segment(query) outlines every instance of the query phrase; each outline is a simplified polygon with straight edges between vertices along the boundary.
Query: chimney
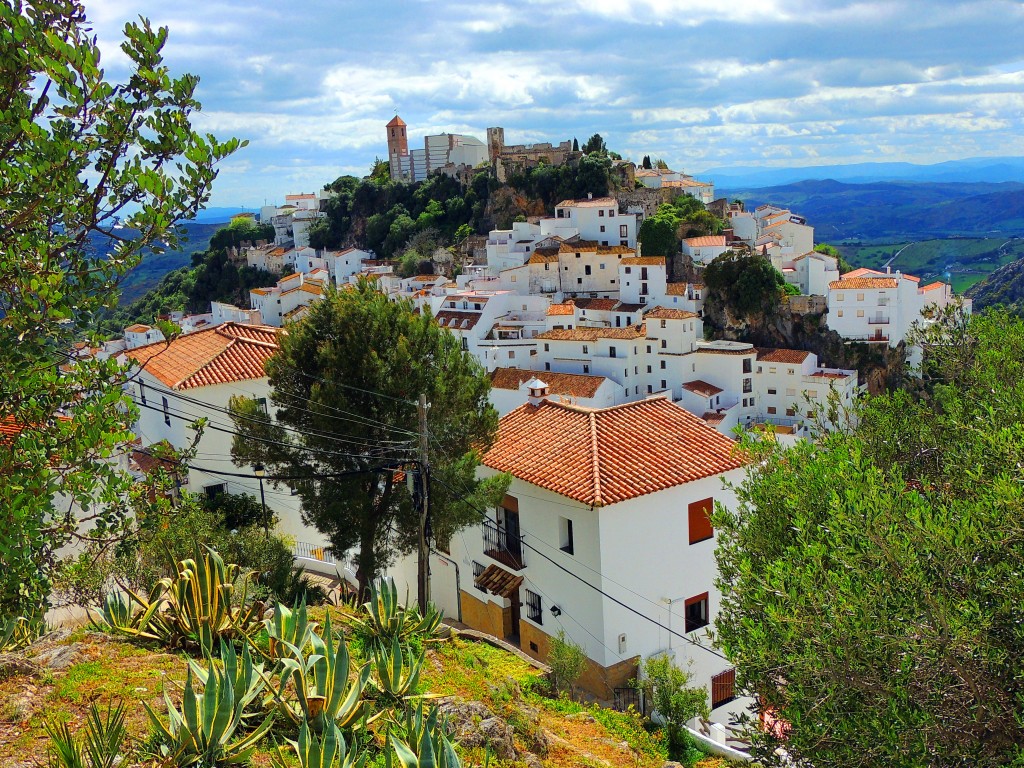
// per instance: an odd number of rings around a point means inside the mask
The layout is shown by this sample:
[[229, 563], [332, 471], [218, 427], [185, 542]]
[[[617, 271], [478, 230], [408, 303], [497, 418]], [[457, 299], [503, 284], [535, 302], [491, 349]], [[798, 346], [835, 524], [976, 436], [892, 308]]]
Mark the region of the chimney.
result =
[[549, 385], [536, 377], [532, 377], [525, 385], [528, 390], [528, 400], [529, 404], [536, 406], [547, 399], [549, 392]]
[[593, 194], [592, 192], [588, 192], [588, 200], [592, 200], [593, 198]]

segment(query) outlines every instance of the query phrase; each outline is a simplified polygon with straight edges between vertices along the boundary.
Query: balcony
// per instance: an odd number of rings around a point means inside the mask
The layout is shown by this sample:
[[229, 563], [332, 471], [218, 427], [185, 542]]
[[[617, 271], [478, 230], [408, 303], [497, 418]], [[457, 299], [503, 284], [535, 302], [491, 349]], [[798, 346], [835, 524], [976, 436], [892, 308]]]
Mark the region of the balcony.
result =
[[523, 549], [521, 536], [508, 531], [504, 527], [489, 521], [485, 521], [482, 526], [483, 546], [484, 554], [514, 570], [521, 570], [526, 567], [523, 555]]
[[872, 318], [868, 318], [868, 325], [886, 325], [890, 323], [890, 318], [881, 316], [877, 316]]

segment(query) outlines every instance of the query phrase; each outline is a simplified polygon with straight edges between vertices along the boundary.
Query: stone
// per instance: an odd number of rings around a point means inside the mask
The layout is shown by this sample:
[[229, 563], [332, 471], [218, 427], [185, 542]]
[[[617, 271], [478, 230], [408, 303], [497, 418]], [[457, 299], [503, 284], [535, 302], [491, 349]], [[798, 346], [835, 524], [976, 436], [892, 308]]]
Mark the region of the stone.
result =
[[483, 745], [488, 746], [496, 757], [503, 760], [515, 759], [516, 753], [513, 741], [513, 730], [506, 721], [498, 717], [492, 717], [482, 721], [479, 725], [479, 730], [483, 737]]
[[516, 755], [513, 740], [513, 729], [506, 721], [496, 715], [480, 701], [465, 702], [447, 698], [438, 705], [439, 712], [446, 720], [451, 736], [465, 747], [469, 748], [489, 746], [495, 757], [505, 760], [513, 759]]
[[539, 757], [531, 753], [528, 753], [520, 757], [526, 768], [544, 768], [543, 764]]
[[76, 663], [79, 659], [84, 646], [81, 642], [63, 646], [57, 646], [43, 651], [36, 655], [35, 660], [38, 665], [44, 668], [56, 671], [62, 671]]

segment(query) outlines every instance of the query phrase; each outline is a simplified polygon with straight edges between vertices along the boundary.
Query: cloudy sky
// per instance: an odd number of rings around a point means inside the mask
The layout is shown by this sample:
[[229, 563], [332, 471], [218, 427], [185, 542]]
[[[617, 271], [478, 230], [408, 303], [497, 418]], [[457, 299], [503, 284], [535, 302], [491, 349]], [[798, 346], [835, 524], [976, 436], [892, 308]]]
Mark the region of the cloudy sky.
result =
[[224, 165], [212, 205], [251, 205], [281, 200], [286, 192], [310, 191], [345, 173], [364, 175], [375, 156], [386, 156], [384, 125], [397, 111], [409, 125], [410, 145], [427, 133], [458, 132], [483, 137], [486, 126], [504, 125], [507, 143], [585, 138], [600, 131], [611, 148], [637, 161], [644, 153], [665, 158], [673, 168], [694, 172], [722, 166], [788, 166], [890, 160], [926, 163], [983, 155], [1024, 155], [1024, 3], [1007, 0], [948, 2], [944, 0], [539, 0], [486, 2], [305, 0], [296, 3], [238, 0], [85, 0], [111, 78], [125, 70], [117, 46], [124, 22], [142, 14], [171, 29], [166, 57], [173, 71], [200, 75], [201, 129], [250, 139], [250, 145]]

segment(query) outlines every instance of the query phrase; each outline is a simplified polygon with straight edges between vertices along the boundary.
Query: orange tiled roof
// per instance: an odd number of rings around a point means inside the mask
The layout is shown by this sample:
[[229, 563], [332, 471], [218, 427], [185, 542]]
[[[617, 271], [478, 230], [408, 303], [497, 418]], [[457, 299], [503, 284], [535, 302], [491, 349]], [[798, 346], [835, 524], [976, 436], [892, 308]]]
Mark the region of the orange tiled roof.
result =
[[628, 257], [621, 260], [622, 264], [631, 266], [636, 265], [645, 266], [643, 265], [661, 266], [665, 266], [666, 261], [664, 257]]
[[696, 313], [688, 311], [663, 307], [661, 306], [656, 306], [644, 315], [645, 318], [681, 320], [689, 319], [697, 317]]
[[0, 420], [0, 445], [9, 444], [13, 443], [15, 439], [19, 436], [24, 429], [24, 425], [20, 423], [11, 415]]
[[601, 197], [603, 198], [583, 199], [578, 200], [568, 199], [559, 202], [556, 207], [597, 207], [606, 208], [611, 207], [617, 209], [618, 202], [615, 198], [609, 197]]
[[757, 348], [757, 360], [763, 362], [771, 362], [787, 364], [799, 364], [803, 362], [810, 353], [806, 351], [780, 348]]
[[724, 414], [713, 411], [708, 411], [703, 414], [702, 418], [708, 425], [712, 425], [720, 423], [726, 418]]
[[580, 327], [573, 329], [555, 329], [539, 334], [534, 338], [542, 340], [595, 341], [600, 338], [631, 340], [645, 337], [645, 326], [631, 326], [624, 328], [600, 328]]
[[898, 282], [896, 278], [892, 277], [861, 277], [857, 278], [846, 278], [830, 282], [829, 287], [834, 290], [855, 289], [870, 289], [893, 288], [898, 287]]
[[396, 114], [394, 118], [386, 124], [386, 127], [399, 127], [407, 125], [405, 121], [403, 120]]
[[481, 461], [484, 465], [588, 505], [606, 506], [742, 467], [744, 463], [734, 452], [735, 443], [683, 409], [660, 397], [603, 409], [592, 409], [546, 401], [537, 405], [527, 404], [501, 418], [496, 440]]
[[125, 332], [138, 333], [143, 333], [147, 332], [152, 329], [151, 326], [139, 323], [136, 323], [125, 328]]
[[578, 298], [573, 300], [576, 307], [583, 310], [602, 311], [611, 311], [615, 309], [619, 303], [619, 300], [610, 298]]
[[719, 394], [725, 390], [702, 380], [698, 379], [682, 384], [682, 388], [699, 395], [709, 397]]
[[816, 377], [832, 379], [845, 379], [856, 374], [851, 373], [849, 374], [826, 371], [817, 371], [811, 374], [812, 377]]
[[911, 281], [917, 283], [919, 283], [921, 279], [920, 277], [914, 276], [907, 274], [900, 275], [903, 279]]
[[919, 289], [922, 291], [929, 291], [937, 289], [946, 287], [946, 284], [940, 281], [936, 281]]
[[180, 337], [168, 343], [160, 342], [131, 350], [128, 354], [131, 359], [143, 366], [146, 371], [170, 388], [180, 390], [265, 377], [264, 364], [278, 349], [278, 329], [265, 326], [244, 325], [231, 322]]
[[573, 315], [575, 311], [575, 306], [572, 300], [566, 301], [568, 302], [557, 304], [552, 304], [547, 308], [546, 315], [550, 316]]
[[460, 330], [471, 329], [478, 323], [481, 318], [481, 314], [474, 312], [467, 312], [451, 310], [441, 310], [435, 316], [435, 320], [441, 325], [447, 328]]
[[877, 276], [884, 276], [885, 273], [868, 268], [861, 267], [840, 276], [844, 279], [852, 279], [870, 275]]
[[551, 394], [583, 398], [591, 398], [596, 396], [598, 389], [607, 379], [602, 376], [562, 373], [548, 371], [540, 372], [527, 369], [507, 368], [498, 367], [491, 374], [491, 387], [499, 389], [518, 390], [523, 383], [534, 377], [542, 379], [548, 386]]
[[686, 295], [687, 291], [687, 282], [676, 282], [674, 283], [667, 283], [666, 288], [666, 295]]
[[[558, 255], [557, 250], [553, 249], [537, 249], [529, 259], [527, 263], [531, 264], [554, 263], [558, 262]], [[555, 250], [555, 253], [548, 253], [549, 250]], [[540, 252], [543, 250], [544, 253]]]
[[724, 235], [710, 235], [688, 238], [682, 241], [690, 247], [711, 246], [723, 246], [726, 244]]

